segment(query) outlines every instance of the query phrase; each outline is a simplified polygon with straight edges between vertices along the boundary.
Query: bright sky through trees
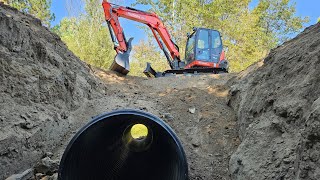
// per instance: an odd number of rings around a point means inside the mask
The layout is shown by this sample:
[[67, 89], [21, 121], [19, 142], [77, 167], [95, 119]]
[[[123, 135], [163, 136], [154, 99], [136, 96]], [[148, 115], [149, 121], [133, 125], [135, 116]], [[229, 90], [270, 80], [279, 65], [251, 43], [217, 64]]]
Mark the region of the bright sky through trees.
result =
[[[301, 16], [309, 16], [310, 20], [306, 25], [308, 26], [314, 24], [318, 21], [320, 14], [319, 15], [320, 0], [293, 0], [291, 1], [296, 3], [296, 11], [297, 9], [296, 15]], [[146, 34], [143, 30], [136, 26], [141, 25], [141, 24], [127, 20], [121, 20], [127, 36], [130, 37], [135, 37], [133, 44], [137, 44], [140, 40], [146, 40], [147, 35]], [[61, 19], [68, 16], [68, 13], [66, 5], [67, 5], [66, 1], [56, 0], [52, 0], [51, 13], [52, 11], [55, 15], [55, 21], [51, 22], [53, 26], [57, 24], [61, 21]], [[132, 3], [134, 3], [134, 0], [119, 0], [118, 4], [120, 5], [127, 6], [131, 6]], [[254, 0], [251, 2], [251, 6], [253, 6], [257, 5], [258, 0]], [[140, 5], [140, 6], [135, 7], [142, 10], [146, 9], [146, 6]], [[130, 29], [130, 31], [126, 31], [126, 29]], [[78, 2], [83, 1], [81, 0], [77, 0]]]
[[[158, 14], [164, 23], [180, 49], [182, 60], [184, 57], [184, 52], [187, 32], [191, 32], [193, 27], [204, 27], [219, 30], [222, 34], [225, 47], [228, 47], [227, 58], [230, 63], [231, 71], [234, 72], [245, 69], [253, 63], [264, 58], [272, 48], [293, 37], [307, 26], [316, 23], [318, 18], [317, 4], [320, 5], [320, 1], [302, 0], [236, 0], [226, 3], [226, 0], [217, 0], [206, 3], [202, 0], [173, 0], [159, 0], [156, 4], [154, 0], [112, 0], [122, 6], [128, 6], [143, 10], [151, 9]], [[100, 0], [70, 0], [64, 1], [52, 0], [51, 12], [55, 14], [56, 20], [51, 22], [52, 26], [58, 25], [54, 29], [62, 38], [66, 43], [70, 49], [82, 59], [99, 67], [107, 68], [111, 62], [113, 54], [112, 47], [108, 31], [103, 25], [104, 21], [102, 9]], [[127, 38], [134, 37], [133, 43], [134, 47], [132, 55], [132, 70], [136, 70], [144, 68], [142, 64], [146, 62], [151, 62], [157, 65], [157, 69], [166, 69], [164, 57], [157, 47], [152, 45], [153, 38], [140, 27], [147, 27], [139, 23], [120, 18], [120, 22]], [[148, 4], [148, 6], [142, 5], [132, 6], [136, 2], [139, 4]], [[86, 39], [89, 33], [91, 39]], [[137, 72], [132, 71], [131, 73], [138, 75]], [[72, 16], [74, 14], [82, 16]], [[65, 19], [60, 23], [63, 18]]]

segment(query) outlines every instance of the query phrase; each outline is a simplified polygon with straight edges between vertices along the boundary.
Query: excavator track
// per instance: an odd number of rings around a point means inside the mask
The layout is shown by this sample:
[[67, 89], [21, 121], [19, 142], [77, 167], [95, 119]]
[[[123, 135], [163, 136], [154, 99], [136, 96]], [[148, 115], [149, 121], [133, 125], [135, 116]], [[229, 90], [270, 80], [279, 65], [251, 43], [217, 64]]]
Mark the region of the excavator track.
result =
[[157, 72], [152, 68], [150, 63], [147, 63], [147, 66], [143, 73], [148, 77], [151, 78], [156, 78], [170, 76], [179, 75], [183, 74], [184, 75], [197, 75], [210, 73], [211, 74], [215, 74], [228, 73], [228, 71], [226, 69], [222, 68], [199, 68], [181, 69], [171, 70], [167, 70], [163, 72]]

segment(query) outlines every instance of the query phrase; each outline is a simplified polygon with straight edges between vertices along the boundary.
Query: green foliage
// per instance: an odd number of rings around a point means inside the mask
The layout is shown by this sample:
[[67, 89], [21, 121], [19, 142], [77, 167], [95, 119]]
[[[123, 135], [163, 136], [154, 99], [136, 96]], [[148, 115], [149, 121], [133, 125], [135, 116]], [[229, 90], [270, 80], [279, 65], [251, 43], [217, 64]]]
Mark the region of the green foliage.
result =
[[[182, 59], [184, 55], [186, 40], [186, 33], [191, 31], [193, 27], [204, 27], [219, 30], [223, 36], [224, 45], [228, 48], [227, 57], [231, 65], [231, 71], [239, 71], [244, 69], [250, 65], [266, 56], [270, 49], [290, 38], [292, 34], [298, 32], [303, 28], [303, 24], [309, 21], [309, 19], [295, 16], [295, 3], [291, 3], [290, 0], [260, 0], [257, 6], [253, 8], [249, 8], [249, 4], [251, 0], [148, 0], [136, 0], [136, 4], [144, 4], [151, 5], [151, 10], [157, 13], [161, 18], [172, 36], [180, 48]], [[85, 4], [84, 9], [78, 9], [80, 16], [63, 19], [60, 24], [52, 28], [53, 31], [60, 35], [62, 39], [73, 52], [82, 59], [91, 64], [103, 68], [108, 68], [112, 62], [115, 54], [108, 30], [106, 29], [103, 11], [100, 0], [82, 0]], [[131, 75], [142, 75], [141, 73], [144, 69], [147, 62], [151, 62], [153, 67], [157, 70], [161, 71], [169, 68], [164, 55], [154, 43], [152, 43], [153, 37], [149, 37], [149, 41], [142, 41], [134, 47], [131, 58]], [[49, 27], [51, 22], [54, 18], [54, 14], [50, 13], [51, 0], [1, 0], [22, 11], [33, 15], [42, 20], [43, 23]]]
[[320, 16], [318, 19], [318, 24], [320, 21]]
[[290, 35], [297, 32], [303, 28], [303, 24], [309, 21], [309, 18], [303, 18], [295, 16], [296, 11], [295, 7], [295, 3], [290, 4], [290, 0], [260, 0], [258, 6], [254, 9], [253, 14], [259, 17], [258, 25], [263, 28], [264, 33], [271, 38], [275, 37], [281, 43], [289, 39]]
[[53, 31], [60, 35], [61, 39], [67, 44], [68, 48], [72, 51], [81, 59], [92, 65], [102, 68], [109, 68], [114, 58], [115, 54], [107, 28], [104, 24], [105, 21], [103, 11], [100, 0], [85, 0], [86, 4], [85, 5], [86, 14], [83, 14], [78, 17], [68, 18], [64, 18], [60, 23], [60, 24], [52, 28]]
[[0, 2], [2, 2], [7, 5], [9, 2], [8, 1], [10, 0], [0, 0]]
[[253, 63], [265, 57], [269, 50], [290, 37], [291, 34], [298, 32], [302, 29], [303, 25], [308, 19], [295, 16], [295, 5], [288, 0], [260, 0], [258, 4], [255, 8], [251, 9], [249, 7], [250, 0], [233, 0], [229, 1], [223, 0], [214, 0], [214, 1], [200, 0], [137, 0], [137, 3], [146, 4], [153, 6], [151, 10], [157, 13], [163, 20], [169, 31], [175, 39], [180, 48], [180, 52], [184, 52], [185, 48], [186, 38], [185, 34], [194, 27], [204, 27], [219, 30], [223, 36], [224, 45], [228, 47], [227, 57], [231, 64], [230, 71], [239, 71], [244, 69]]
[[133, 52], [131, 52], [132, 56], [131, 55], [130, 70], [130, 75], [137, 76], [144, 76], [143, 71], [144, 71], [146, 67], [146, 63], [149, 62], [151, 63], [153, 68], [158, 71], [162, 71], [166, 70], [170, 68], [167, 62], [163, 53], [158, 50], [160, 49], [156, 47], [152, 42], [150, 38], [149, 37], [148, 41], [141, 40], [137, 45], [133, 46]]
[[41, 20], [43, 24], [49, 27], [50, 27], [50, 22], [54, 20], [55, 18], [54, 14], [50, 12], [51, 2], [51, 0], [7, 0], [7, 2], [10, 6], [14, 7], [23, 12], [33, 15], [37, 18]]

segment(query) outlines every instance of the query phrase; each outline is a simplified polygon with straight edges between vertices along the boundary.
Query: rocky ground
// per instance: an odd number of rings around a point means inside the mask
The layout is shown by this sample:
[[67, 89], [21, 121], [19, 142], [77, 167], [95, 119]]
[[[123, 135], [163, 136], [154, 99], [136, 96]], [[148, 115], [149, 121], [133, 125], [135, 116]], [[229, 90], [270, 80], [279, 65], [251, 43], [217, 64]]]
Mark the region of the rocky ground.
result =
[[320, 121], [320, 87], [320, 24], [310, 27], [294, 39], [271, 51], [270, 55], [263, 61], [238, 74], [205, 75], [199, 76], [182, 76], [151, 79], [136, 77], [122, 77], [110, 72], [90, 67], [70, 52], [60, 38], [41, 25], [40, 21], [28, 15], [21, 13], [0, 3], [0, 154], [0, 179], [56, 179], [59, 161], [66, 146], [77, 130], [88, 122], [92, 117], [102, 113], [118, 109], [129, 108], [140, 109], [154, 114], [160, 117], [172, 127], [182, 142], [187, 155], [191, 180], [228, 179], [320, 179]]

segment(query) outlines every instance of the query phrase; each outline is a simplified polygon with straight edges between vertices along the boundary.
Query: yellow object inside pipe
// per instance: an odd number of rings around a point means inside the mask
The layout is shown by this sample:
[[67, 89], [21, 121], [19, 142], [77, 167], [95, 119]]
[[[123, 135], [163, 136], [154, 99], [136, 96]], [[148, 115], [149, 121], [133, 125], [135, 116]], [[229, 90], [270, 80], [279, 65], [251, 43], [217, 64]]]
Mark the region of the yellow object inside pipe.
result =
[[134, 125], [133, 125], [130, 131], [131, 135], [134, 139], [141, 139], [147, 137], [148, 133], [148, 129], [145, 125], [141, 124], [136, 124]]

